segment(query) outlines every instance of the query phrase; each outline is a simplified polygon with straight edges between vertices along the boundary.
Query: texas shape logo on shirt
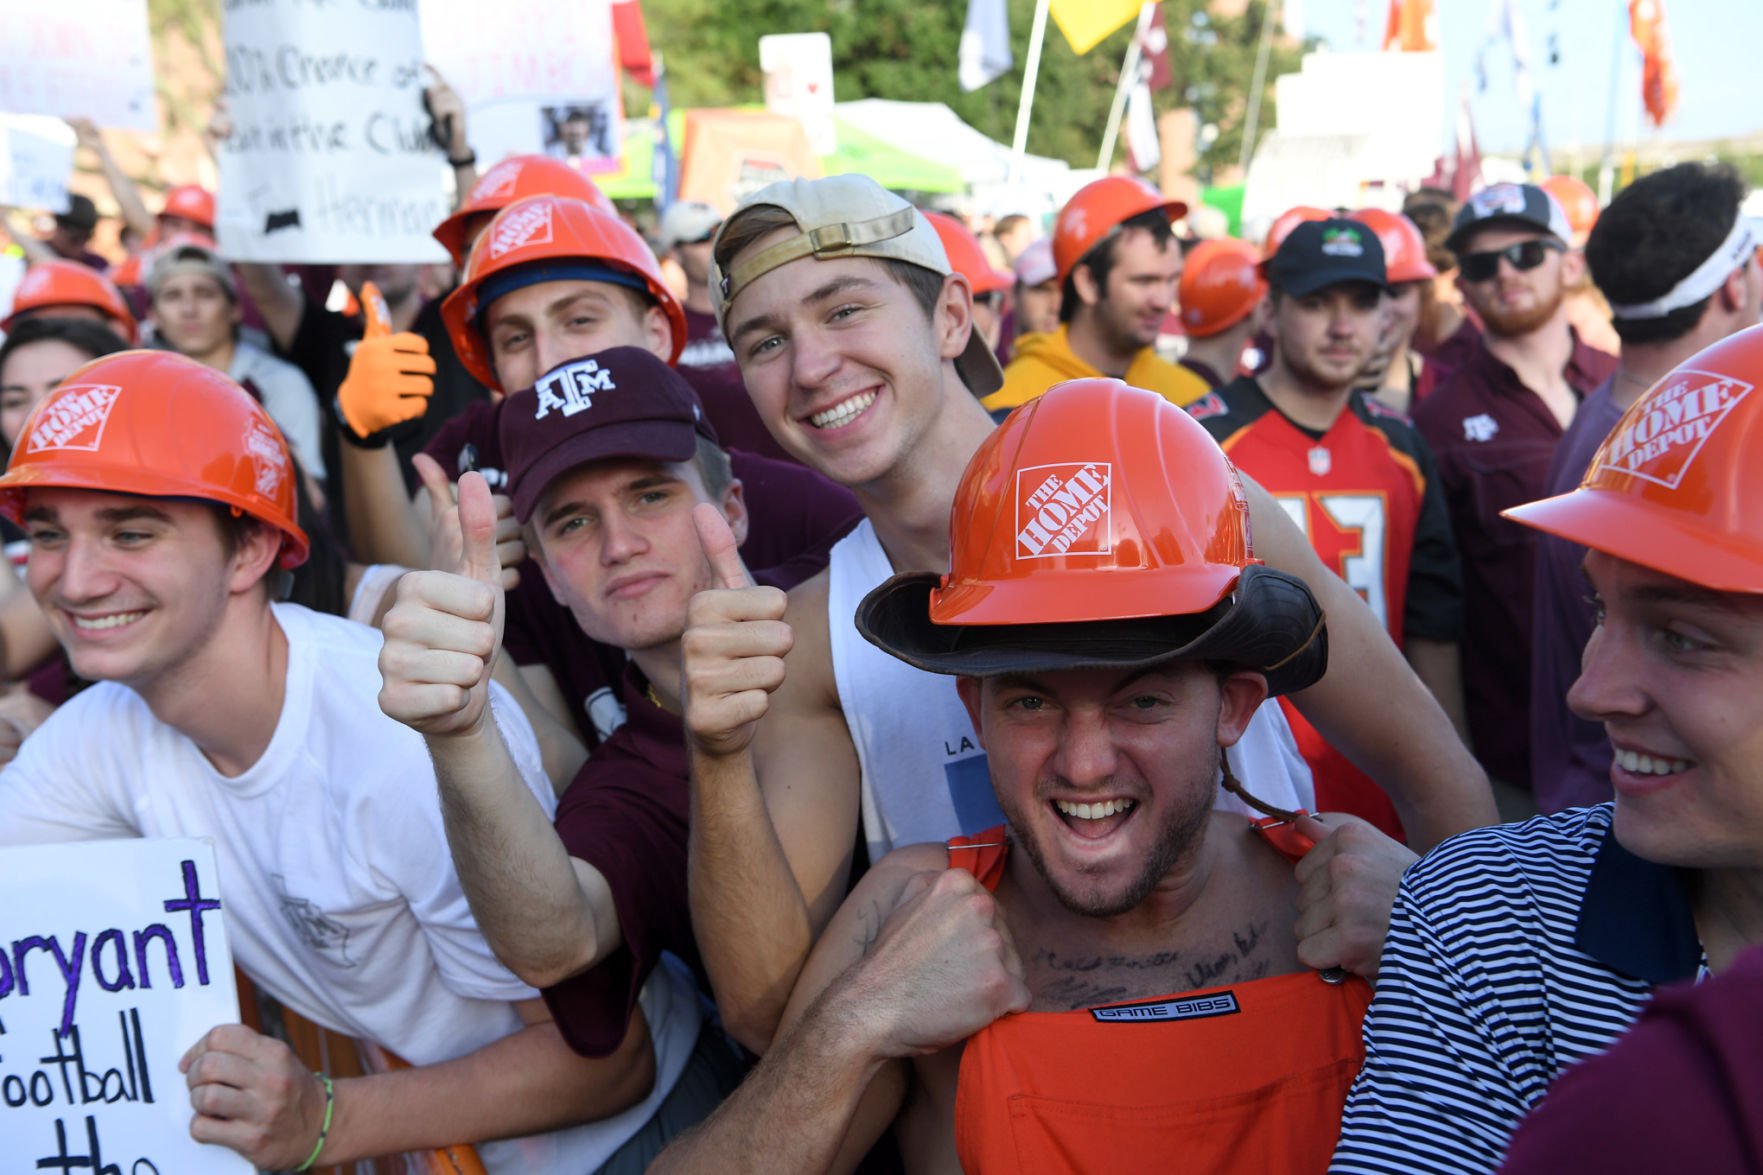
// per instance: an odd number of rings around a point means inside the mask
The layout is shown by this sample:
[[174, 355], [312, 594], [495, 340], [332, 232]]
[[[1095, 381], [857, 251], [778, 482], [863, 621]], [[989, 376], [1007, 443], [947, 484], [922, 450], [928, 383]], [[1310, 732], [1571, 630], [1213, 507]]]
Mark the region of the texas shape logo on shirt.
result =
[[601, 368], [597, 361], [589, 359], [569, 364], [557, 369], [536, 385], [537, 405], [534, 420], [542, 420], [554, 409], [561, 411], [565, 418], [591, 408], [593, 394], [617, 389], [610, 370]]
[[1674, 372], [1671, 384], [1649, 397], [1643, 404], [1625, 416], [1595, 459], [1597, 469], [1627, 474], [1675, 490], [1713, 431], [1727, 418], [1733, 408], [1752, 391], [1754, 385], [1719, 374], [1690, 369]]
[[64, 386], [36, 420], [25, 446], [27, 452], [59, 450], [98, 451], [104, 431], [121, 389], [112, 385], [77, 385], [70, 387]]
[[1018, 471], [1016, 489], [1017, 558], [1041, 558], [1077, 554], [1105, 554], [1111, 552], [1111, 463], [1087, 462], [1028, 467]]

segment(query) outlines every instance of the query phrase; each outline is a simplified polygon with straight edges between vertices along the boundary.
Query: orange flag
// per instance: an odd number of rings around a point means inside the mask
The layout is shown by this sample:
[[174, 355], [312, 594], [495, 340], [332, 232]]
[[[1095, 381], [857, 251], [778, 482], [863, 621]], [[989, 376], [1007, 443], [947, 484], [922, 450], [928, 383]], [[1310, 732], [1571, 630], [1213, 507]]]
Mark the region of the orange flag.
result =
[[1433, 0], [1390, 0], [1383, 45], [1384, 51], [1427, 52], [1437, 49], [1432, 33], [1433, 21]]
[[1630, 0], [1629, 7], [1631, 35], [1642, 54], [1642, 99], [1650, 120], [1654, 126], [1662, 126], [1675, 108], [1678, 98], [1678, 79], [1671, 51], [1662, 0]]

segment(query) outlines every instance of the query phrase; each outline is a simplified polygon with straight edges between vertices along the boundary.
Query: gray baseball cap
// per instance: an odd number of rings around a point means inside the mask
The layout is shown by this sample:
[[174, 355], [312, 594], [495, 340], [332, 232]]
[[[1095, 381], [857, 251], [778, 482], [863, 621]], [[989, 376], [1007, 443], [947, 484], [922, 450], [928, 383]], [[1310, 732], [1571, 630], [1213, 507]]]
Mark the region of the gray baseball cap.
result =
[[1445, 244], [1454, 253], [1461, 254], [1468, 238], [1481, 228], [1496, 224], [1504, 224], [1535, 229], [1553, 236], [1566, 245], [1572, 240], [1572, 233], [1564, 210], [1550, 194], [1539, 186], [1528, 184], [1498, 183], [1475, 192], [1459, 210]]
[[[728, 311], [741, 292], [756, 279], [785, 264], [805, 258], [816, 260], [856, 257], [903, 261], [945, 276], [953, 272], [940, 239], [930, 222], [907, 201], [863, 175], [841, 175], [816, 179], [795, 179], [773, 183], [743, 200], [718, 231], [717, 241], [752, 208], [768, 205], [785, 211], [801, 230], [798, 235], [743, 254], [729, 269], [714, 264], [710, 284], [713, 309], [726, 333]], [[1004, 376], [994, 353], [975, 329], [955, 367], [974, 396], [983, 397], [1001, 388]]]

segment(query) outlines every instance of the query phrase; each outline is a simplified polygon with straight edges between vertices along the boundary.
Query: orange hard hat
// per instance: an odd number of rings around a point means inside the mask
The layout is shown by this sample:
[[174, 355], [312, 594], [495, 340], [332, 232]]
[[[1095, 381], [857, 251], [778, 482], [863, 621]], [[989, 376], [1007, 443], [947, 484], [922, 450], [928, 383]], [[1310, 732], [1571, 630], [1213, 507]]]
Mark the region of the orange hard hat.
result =
[[1417, 226], [1403, 214], [1375, 208], [1362, 208], [1350, 214], [1350, 218], [1368, 226], [1378, 237], [1385, 256], [1387, 282], [1392, 285], [1436, 278], [1438, 270], [1427, 260], [1425, 242]]
[[1763, 467], [1756, 458], [1763, 445], [1763, 327], [1757, 325], [1713, 344], [1673, 369], [1625, 412], [1593, 457], [1581, 485], [1573, 492], [1507, 510], [1505, 517], [1598, 551], [1719, 592], [1763, 593]]
[[1596, 193], [1586, 183], [1575, 177], [1567, 175], [1555, 175], [1543, 180], [1539, 186], [1555, 198], [1566, 214], [1570, 230], [1576, 243], [1582, 243], [1597, 221], [1600, 210]]
[[977, 238], [958, 219], [940, 212], [924, 210], [923, 214], [935, 230], [943, 245], [951, 269], [967, 278], [975, 296], [1011, 289], [1015, 275], [998, 270], [992, 266]]
[[461, 363], [485, 386], [504, 392], [492, 364], [485, 339], [476, 322], [481, 308], [502, 294], [540, 281], [595, 280], [629, 285], [646, 292], [665, 311], [672, 329], [671, 363], [676, 362], [685, 344], [687, 330], [683, 309], [665, 283], [656, 258], [642, 238], [616, 215], [574, 198], [543, 195], [518, 200], [502, 209], [479, 235], [467, 259], [459, 287], [443, 301], [442, 316]]
[[5, 474], [0, 477], [0, 515], [22, 523], [27, 492], [34, 487], [79, 488], [151, 496], [196, 498], [229, 506], [283, 532], [278, 565], [288, 570], [305, 562], [310, 544], [296, 521], [296, 472], [282, 433], [259, 403], [230, 378], [192, 359], [167, 351], [133, 350], [98, 358], [74, 371], [35, 408], [25, 422]]
[[1219, 238], [1200, 242], [1188, 253], [1178, 289], [1181, 321], [1186, 332], [1192, 337], [1208, 337], [1229, 329], [1248, 316], [1265, 295], [1267, 287], [1258, 271], [1259, 253], [1252, 245], [1234, 238]]
[[216, 220], [215, 196], [201, 185], [186, 184], [174, 187], [168, 191], [160, 212], [161, 216], [172, 215], [190, 220], [212, 231]]
[[981, 445], [960, 480], [951, 514], [951, 572], [896, 576], [866, 597], [856, 613], [860, 632], [895, 656], [931, 671], [977, 676], [1008, 672], [1205, 659], [1243, 665], [1265, 673], [1275, 694], [1313, 684], [1327, 664], [1321, 611], [1302, 582], [1262, 566], [1252, 555], [1247, 503], [1235, 468], [1197, 420], [1162, 397], [1109, 378], [1063, 382], [1012, 413]]
[[1328, 210], [1313, 206], [1299, 205], [1289, 209], [1276, 218], [1269, 229], [1263, 246], [1262, 255], [1264, 260], [1272, 257], [1296, 225], [1306, 222], [1333, 219], [1335, 214]]
[[26, 315], [50, 310], [57, 306], [84, 306], [98, 310], [109, 318], [125, 341], [133, 345], [137, 340], [137, 323], [118, 287], [108, 277], [81, 263], [57, 258], [32, 264], [16, 288], [10, 313], [0, 324], [0, 331], [10, 330], [15, 321]]
[[445, 247], [457, 266], [465, 262], [468, 222], [481, 215], [493, 214], [509, 204], [529, 196], [552, 195], [581, 200], [608, 213], [617, 214], [613, 203], [587, 175], [563, 161], [542, 155], [516, 155], [503, 160], [479, 177], [455, 212], [438, 225], [431, 235]]
[[1055, 221], [1053, 237], [1053, 252], [1058, 278], [1062, 284], [1083, 257], [1104, 240], [1123, 222], [1151, 211], [1163, 210], [1171, 222], [1186, 214], [1187, 204], [1168, 199], [1145, 181], [1126, 176], [1106, 176], [1080, 188], [1061, 209]]

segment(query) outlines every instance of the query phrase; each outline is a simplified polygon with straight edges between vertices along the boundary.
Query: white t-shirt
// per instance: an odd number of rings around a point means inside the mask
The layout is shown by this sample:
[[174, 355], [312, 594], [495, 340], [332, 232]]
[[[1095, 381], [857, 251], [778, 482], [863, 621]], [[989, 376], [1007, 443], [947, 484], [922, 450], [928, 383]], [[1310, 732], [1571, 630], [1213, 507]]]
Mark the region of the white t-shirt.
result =
[[[0, 777], [0, 845], [127, 837], [210, 837], [214, 842], [223, 912], [236, 959], [253, 980], [298, 1014], [335, 1031], [372, 1040], [418, 1066], [458, 1057], [515, 1032], [523, 1025], [511, 1003], [538, 995], [496, 961], [470, 913], [447, 848], [433, 769], [421, 736], [379, 711], [378, 631], [290, 604], [277, 604], [273, 614], [289, 640], [284, 708], [267, 750], [246, 772], [230, 778], [217, 771], [190, 739], [155, 718], [139, 694], [119, 684], [100, 683], [75, 696], [34, 733]], [[696, 1039], [700, 1018], [689, 987], [672, 972], [658, 970], [642, 999], [655, 1038], [658, 1078], [649, 1100], [613, 1118], [541, 1136], [479, 1146], [491, 1171], [575, 1173], [594, 1169], [644, 1123], [675, 1080]], [[556, 809], [532, 729], [516, 704], [492, 683], [492, 712], [526, 784], [548, 815]]]

